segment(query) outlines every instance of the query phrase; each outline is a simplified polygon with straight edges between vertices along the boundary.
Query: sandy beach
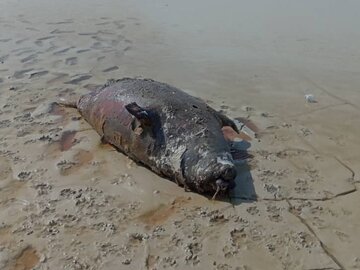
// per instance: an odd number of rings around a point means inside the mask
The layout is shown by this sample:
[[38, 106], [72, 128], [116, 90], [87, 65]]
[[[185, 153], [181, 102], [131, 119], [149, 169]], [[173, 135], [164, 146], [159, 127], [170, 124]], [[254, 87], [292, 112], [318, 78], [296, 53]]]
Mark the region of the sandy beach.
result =
[[[187, 269], [248, 270], [271, 269], [360, 269], [360, 120], [360, 39], [358, 10], [360, 5], [357, 1], [305, 1], [301, 3], [271, 0], [255, 4], [251, 1], [164, 1], [120, 1], [110, 0], [48, 1], [42, 0], [20, 1], [0, 0], [0, 270], [56, 269]], [[211, 201], [206, 197], [190, 192], [138, 165], [109, 145], [101, 144], [99, 136], [76, 110], [51, 105], [62, 98], [71, 100], [104, 84], [107, 80], [137, 76], [166, 82], [206, 101], [211, 106], [232, 118], [247, 117], [259, 127], [259, 136], [249, 143], [239, 142], [250, 154], [248, 159], [237, 161], [237, 186], [228, 199]], [[306, 102], [306, 94], [312, 94], [317, 102]]]

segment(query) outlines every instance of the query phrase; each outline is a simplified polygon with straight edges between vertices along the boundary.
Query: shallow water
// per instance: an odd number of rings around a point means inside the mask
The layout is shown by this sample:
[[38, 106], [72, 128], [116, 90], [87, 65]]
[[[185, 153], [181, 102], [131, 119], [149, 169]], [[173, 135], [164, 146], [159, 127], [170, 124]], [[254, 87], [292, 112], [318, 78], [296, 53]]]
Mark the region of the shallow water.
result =
[[[359, 1], [348, 1], [344, 3], [337, 1], [244, 1], [226, 0], [221, 2], [212, 0], [188, 1], [118, 1], [108, 0], [104, 1], [82, 0], [75, 3], [68, 1], [54, 1], [34, 0], [32, 1], [2, 1], [1, 16], [3, 20], [10, 19], [16, 14], [21, 14], [20, 20], [25, 28], [27, 21], [31, 21], [34, 27], [47, 26], [54, 31], [65, 27], [67, 31], [86, 32], [90, 35], [98, 31], [89, 23], [95, 19], [105, 18], [118, 22], [97, 22], [96, 26], [110, 32], [120, 33], [129, 41], [128, 50], [119, 51], [112, 58], [104, 70], [109, 69], [116, 72], [96, 76], [102, 78], [117, 75], [130, 75], [150, 77], [171, 83], [195, 93], [205, 99], [223, 101], [234, 107], [249, 103], [261, 110], [269, 110], [281, 114], [287, 113], [296, 114], [302, 109], [296, 106], [290, 110], [285, 103], [293, 102], [297, 105], [303, 106], [303, 94], [317, 92], [322, 86], [329, 91], [346, 99], [360, 101], [355, 87], [359, 83], [360, 59], [360, 32], [356, 26], [360, 23], [359, 15], [360, 5]], [[72, 46], [80, 47], [89, 45], [84, 42], [69, 42], [69, 47], [57, 50], [54, 55], [64, 53]], [[9, 32], [2, 32], [0, 39], [5, 40], [14, 36], [10, 24], [7, 28]], [[93, 74], [97, 71], [88, 67], [83, 70]], [[66, 61], [74, 63], [77, 58], [69, 57]], [[83, 75], [79, 80], [86, 79], [88, 75]], [[46, 36], [41, 39], [46, 42]]]

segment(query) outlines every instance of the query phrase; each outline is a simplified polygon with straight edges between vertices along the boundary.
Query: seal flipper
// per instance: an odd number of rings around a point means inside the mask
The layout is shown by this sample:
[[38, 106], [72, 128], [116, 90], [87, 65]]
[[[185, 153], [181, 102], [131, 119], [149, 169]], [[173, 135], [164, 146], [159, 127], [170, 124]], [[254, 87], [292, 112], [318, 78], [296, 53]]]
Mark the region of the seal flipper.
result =
[[250, 130], [256, 134], [259, 133], [259, 129], [253, 121], [248, 118], [240, 117], [238, 117], [234, 119], [240, 122], [245, 126], [250, 129]]
[[239, 130], [235, 123], [229, 118], [225, 115], [220, 112], [219, 112], [215, 110], [209, 106], [207, 106], [207, 108], [220, 122], [222, 126], [223, 127], [227, 126], [232, 128], [235, 132], [239, 133]]
[[78, 99], [74, 100], [69, 100], [62, 98], [60, 98], [60, 100], [53, 103], [54, 104], [65, 107], [74, 108], [78, 109], [78, 101], [79, 101]]
[[228, 141], [235, 141], [238, 139], [247, 141], [251, 141], [252, 139], [248, 134], [242, 131], [238, 132], [235, 130], [230, 126], [223, 126], [222, 128], [222, 132], [224, 136], [224, 138]]
[[141, 107], [135, 102], [125, 105], [125, 107], [129, 113], [135, 117], [140, 122], [142, 126], [150, 126], [152, 123], [151, 117], [149, 112]]

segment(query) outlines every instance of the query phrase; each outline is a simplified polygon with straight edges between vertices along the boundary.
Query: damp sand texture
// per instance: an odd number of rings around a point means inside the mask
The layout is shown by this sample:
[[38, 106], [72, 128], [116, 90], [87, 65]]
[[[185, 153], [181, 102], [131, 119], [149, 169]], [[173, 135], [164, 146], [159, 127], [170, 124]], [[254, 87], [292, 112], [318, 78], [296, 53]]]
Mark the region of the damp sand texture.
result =
[[[32, 0], [19, 2], [2, 0], [0, 7], [0, 269], [298, 269], [360, 269], [360, 214], [359, 207], [360, 141], [359, 137], [360, 97], [358, 93], [360, 62], [359, 15], [360, 2], [351, 0], [345, 3], [321, 0], [315, 2], [261, 1], [210, 0], [166, 2], [162, 1], [68, 0], [58, 1]], [[249, 121], [259, 128], [258, 137], [249, 142], [237, 141], [238, 148], [249, 153], [239, 152], [237, 187], [226, 201], [212, 201], [205, 197], [189, 192], [141, 167], [108, 145], [101, 144], [99, 137], [75, 110], [52, 106], [53, 102], [62, 98], [71, 100], [94, 89], [108, 80], [136, 76], [145, 77], [168, 83], [204, 100], [230, 117]], [[307, 103], [304, 95], [313, 95], [317, 103]]]

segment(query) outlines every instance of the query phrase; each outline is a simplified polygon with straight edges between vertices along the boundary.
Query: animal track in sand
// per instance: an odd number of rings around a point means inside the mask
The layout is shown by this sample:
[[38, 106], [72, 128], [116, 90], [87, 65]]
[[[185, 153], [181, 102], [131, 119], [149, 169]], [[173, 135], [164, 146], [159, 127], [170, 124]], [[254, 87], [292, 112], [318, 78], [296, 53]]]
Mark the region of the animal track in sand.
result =
[[84, 166], [90, 164], [90, 162], [93, 158], [93, 154], [89, 151], [84, 150], [80, 149], [74, 156], [72, 161], [70, 161], [64, 160], [57, 163], [57, 167], [59, 168], [60, 172], [61, 175], [66, 176], [71, 174], [75, 172]]

